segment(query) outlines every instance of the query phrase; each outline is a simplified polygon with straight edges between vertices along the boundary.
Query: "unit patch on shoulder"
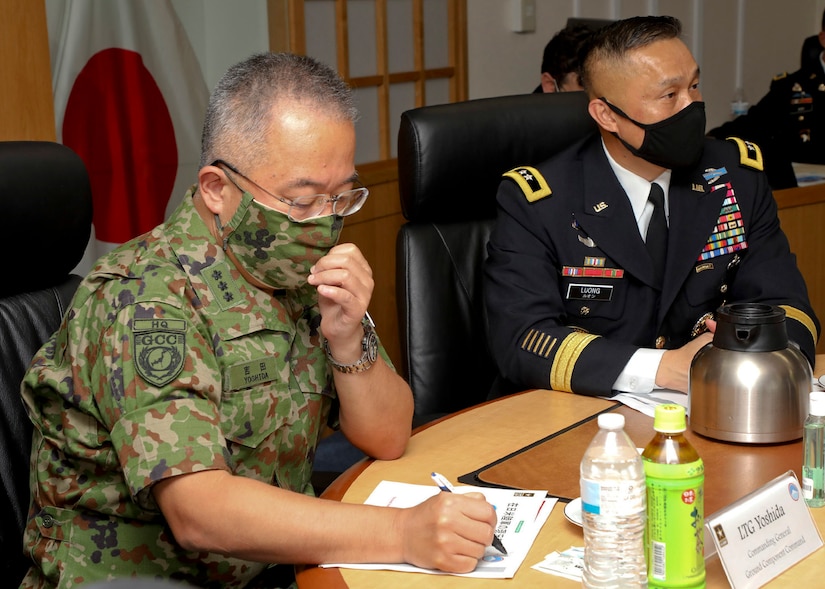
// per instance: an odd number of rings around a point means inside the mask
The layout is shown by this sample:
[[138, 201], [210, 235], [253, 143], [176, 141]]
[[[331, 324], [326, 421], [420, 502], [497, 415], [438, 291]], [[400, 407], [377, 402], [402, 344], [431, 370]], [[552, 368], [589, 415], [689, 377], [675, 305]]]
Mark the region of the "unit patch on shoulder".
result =
[[133, 328], [135, 359], [135, 368], [137, 372], [146, 382], [157, 387], [162, 387], [172, 381], [181, 372], [184, 362], [186, 321], [171, 319], [134, 319]]
[[535, 168], [527, 166], [521, 166], [508, 171], [502, 175], [515, 181], [521, 189], [529, 202], [535, 202], [552, 194], [552, 191], [544, 178]]
[[727, 140], [733, 142], [738, 146], [740, 154], [740, 164], [746, 166], [762, 171], [764, 169], [762, 156], [760, 148], [755, 143], [736, 137], [728, 137]]

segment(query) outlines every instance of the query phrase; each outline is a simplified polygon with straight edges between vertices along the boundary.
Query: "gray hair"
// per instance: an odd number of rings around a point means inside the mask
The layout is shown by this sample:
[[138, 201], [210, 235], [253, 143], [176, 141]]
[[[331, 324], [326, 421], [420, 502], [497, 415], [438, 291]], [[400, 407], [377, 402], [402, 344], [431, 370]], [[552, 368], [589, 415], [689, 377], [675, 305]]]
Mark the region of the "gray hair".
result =
[[228, 69], [211, 94], [203, 125], [200, 168], [218, 159], [255, 165], [266, 156], [265, 149], [273, 108], [280, 103], [295, 102], [311, 105], [327, 115], [355, 122], [358, 116], [351, 89], [333, 69], [310, 57], [285, 53], [256, 53]]
[[628, 52], [651, 44], [657, 41], [680, 37], [682, 30], [681, 22], [677, 18], [669, 16], [643, 16], [625, 19], [609, 24], [595, 32], [590, 39], [585, 50], [585, 57], [582, 61], [580, 76], [585, 90], [592, 94], [595, 72], [600, 66], [610, 65], [612, 69], [622, 61]]

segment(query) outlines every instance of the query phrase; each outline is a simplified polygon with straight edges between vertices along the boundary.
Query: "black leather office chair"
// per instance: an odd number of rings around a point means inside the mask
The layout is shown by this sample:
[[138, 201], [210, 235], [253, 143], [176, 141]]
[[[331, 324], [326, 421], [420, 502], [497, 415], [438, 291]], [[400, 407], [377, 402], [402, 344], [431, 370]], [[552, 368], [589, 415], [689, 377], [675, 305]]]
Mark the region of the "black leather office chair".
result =
[[81, 259], [90, 235], [92, 216], [91, 190], [85, 166], [76, 154], [63, 145], [47, 142], [0, 142], [0, 210], [4, 231], [3, 277], [0, 283], [0, 577], [2, 586], [17, 587], [29, 565], [22, 555], [22, 535], [29, 506], [29, 465], [32, 428], [20, 398], [20, 384], [33, 355], [58, 327], [80, 280], [70, 273]]
[[487, 256], [486, 246], [495, 217], [495, 196], [503, 173], [519, 165], [536, 164], [595, 131], [595, 125], [586, 110], [587, 100], [583, 92], [506, 96], [412, 109], [402, 114], [398, 142], [399, 185], [403, 215], [409, 222], [402, 226], [397, 239], [397, 297], [403, 368], [415, 398], [415, 425], [486, 400], [497, 374], [486, 343], [486, 317], [482, 296], [482, 265]]

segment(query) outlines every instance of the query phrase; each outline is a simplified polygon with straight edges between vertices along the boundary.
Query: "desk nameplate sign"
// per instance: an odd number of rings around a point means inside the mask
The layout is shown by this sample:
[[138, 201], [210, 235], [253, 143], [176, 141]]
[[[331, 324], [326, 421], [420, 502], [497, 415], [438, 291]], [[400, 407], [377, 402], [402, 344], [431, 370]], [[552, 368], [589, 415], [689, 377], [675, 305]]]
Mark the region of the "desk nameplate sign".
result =
[[734, 589], [748, 589], [762, 586], [822, 546], [823, 542], [809, 510], [801, 495], [801, 489], [793, 471], [788, 471], [750, 494], [706, 518], [705, 538], [712, 540], [713, 546], [706, 546], [706, 553], [716, 549], [728, 579]]

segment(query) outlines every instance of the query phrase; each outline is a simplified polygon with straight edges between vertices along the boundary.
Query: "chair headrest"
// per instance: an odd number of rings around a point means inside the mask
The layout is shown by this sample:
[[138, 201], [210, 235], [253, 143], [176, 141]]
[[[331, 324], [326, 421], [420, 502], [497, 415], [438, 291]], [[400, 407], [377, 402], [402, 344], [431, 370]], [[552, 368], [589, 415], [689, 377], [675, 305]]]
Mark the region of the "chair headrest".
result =
[[495, 217], [495, 197], [503, 173], [519, 165], [536, 165], [596, 130], [596, 125], [587, 111], [588, 101], [584, 92], [529, 94], [479, 99], [462, 102], [416, 108], [402, 113], [398, 139], [399, 188], [403, 215], [410, 221], [444, 222]]
[[86, 168], [80, 157], [67, 147], [57, 143], [41, 141], [0, 141], [0, 208], [5, 235], [4, 276], [0, 283], [0, 297], [37, 290], [62, 282], [82, 258], [90, 235], [92, 220], [92, 200], [90, 184]]

